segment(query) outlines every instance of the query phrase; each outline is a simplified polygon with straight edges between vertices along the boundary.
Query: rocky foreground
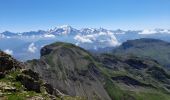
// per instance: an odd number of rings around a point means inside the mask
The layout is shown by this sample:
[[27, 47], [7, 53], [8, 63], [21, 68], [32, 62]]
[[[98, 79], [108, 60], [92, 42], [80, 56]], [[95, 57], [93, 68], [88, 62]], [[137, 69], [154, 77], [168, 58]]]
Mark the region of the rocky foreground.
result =
[[3, 53], [5, 52], [0, 51], [0, 100], [78, 100], [83, 100], [83, 98], [77, 97], [72, 97], [64, 94], [59, 91], [51, 86], [50, 84], [44, 82], [39, 76], [39, 74], [29, 69], [28, 70], [24, 69], [24, 64], [19, 62], [11, 57], [10, 55]]

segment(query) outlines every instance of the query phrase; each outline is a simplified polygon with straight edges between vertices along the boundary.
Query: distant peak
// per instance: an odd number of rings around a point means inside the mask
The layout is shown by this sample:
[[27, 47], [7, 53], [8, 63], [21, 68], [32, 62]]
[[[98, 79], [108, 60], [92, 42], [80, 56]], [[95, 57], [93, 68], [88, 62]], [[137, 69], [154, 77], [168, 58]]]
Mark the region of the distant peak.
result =
[[61, 25], [63, 26], [59, 26], [59, 28], [71, 28], [71, 26], [69, 25]]
[[[61, 35], [66, 35], [71, 33], [71, 32], [78, 30], [74, 28], [73, 28], [69, 25], [61, 25], [63, 26], [58, 26], [53, 29], [50, 29], [48, 33], [56, 34]], [[77, 32], [75, 32], [75, 33], [76, 33]]]
[[73, 28], [69, 25], [63, 25], [59, 26], [57, 26], [53, 29], [71, 29]]

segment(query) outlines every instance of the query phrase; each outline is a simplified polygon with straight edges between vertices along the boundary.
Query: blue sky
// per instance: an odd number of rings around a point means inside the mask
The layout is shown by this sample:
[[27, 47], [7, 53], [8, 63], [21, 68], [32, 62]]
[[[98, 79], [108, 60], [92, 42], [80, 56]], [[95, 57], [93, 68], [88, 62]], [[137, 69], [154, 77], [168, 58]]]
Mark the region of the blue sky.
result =
[[93, 27], [95, 28], [102, 27], [110, 29], [144, 29], [163, 28], [170, 29], [170, 0], [0, 0], [0, 32], [7, 30], [17, 32], [27, 31], [34, 30], [42, 29], [46, 30], [50, 28], [55, 28], [53, 27], [67, 24], [72, 26], [76, 28], [89, 27]]

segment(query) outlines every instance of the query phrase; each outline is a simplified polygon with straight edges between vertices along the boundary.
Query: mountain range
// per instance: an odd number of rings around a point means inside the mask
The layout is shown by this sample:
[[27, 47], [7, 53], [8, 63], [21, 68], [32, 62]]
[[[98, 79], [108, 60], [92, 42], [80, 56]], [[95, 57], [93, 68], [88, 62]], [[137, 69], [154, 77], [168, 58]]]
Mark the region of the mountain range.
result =
[[83, 48], [87, 50], [96, 50], [104, 48], [113, 47], [113, 48], [118, 46], [124, 42], [128, 40], [130, 40], [142, 38], [152, 38], [159, 39], [170, 42], [170, 30], [164, 29], [144, 30], [130, 30], [126, 31], [118, 29], [119, 30], [109, 30], [102, 28], [97, 29], [95, 28], [90, 28], [76, 29], [68, 25], [64, 25], [59, 27], [55, 27], [54, 29], [50, 29], [46, 31], [43, 30], [26, 32], [19, 33], [15, 33], [7, 31], [0, 33], [0, 49], [8, 53], [13, 55], [16, 59], [24, 61], [35, 58], [39, 58], [40, 54], [39, 52], [42, 47], [49, 44], [57, 41], [60, 42], [65, 42], [74, 44]]

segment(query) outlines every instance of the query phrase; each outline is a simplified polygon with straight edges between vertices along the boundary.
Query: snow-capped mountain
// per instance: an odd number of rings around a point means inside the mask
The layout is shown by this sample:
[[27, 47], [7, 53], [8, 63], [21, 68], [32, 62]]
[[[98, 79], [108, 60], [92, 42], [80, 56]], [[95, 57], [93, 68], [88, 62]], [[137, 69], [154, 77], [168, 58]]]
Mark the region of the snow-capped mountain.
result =
[[147, 30], [148, 29], [142, 30], [130, 30], [126, 31], [118, 29], [119, 30], [109, 30], [102, 28], [97, 29], [95, 28], [87, 28], [77, 29], [72, 27], [68, 25], [64, 25], [62, 26], [56, 27], [52, 29], [45, 31], [44, 30], [34, 31], [19, 33], [15, 33], [7, 31], [0, 33], [0, 49], [4, 50], [5, 51], [10, 51], [15, 57], [19, 59], [22, 58], [21, 60], [26, 60], [39, 57], [39, 52], [42, 47], [46, 45], [57, 41], [73, 43], [86, 49], [95, 50], [103, 48], [113, 47], [118, 46], [123, 42], [134, 39], [143, 38], [152, 38], [159, 39], [167, 41], [170, 41], [170, 30], [165, 29], [161, 29]]
[[7, 38], [7, 37], [9, 38], [29, 36], [31, 37], [32, 36], [39, 36], [43, 38], [46, 37], [52, 37], [52, 35], [54, 36], [73, 35], [81, 34], [82, 35], [88, 35], [95, 34], [106, 33], [110, 32], [115, 35], [116, 34], [121, 35], [119, 34], [123, 35], [121, 34], [125, 35], [126, 34], [130, 35], [129, 34], [146, 35], [164, 34], [168, 34], [168, 35], [170, 34], [170, 30], [166, 29], [155, 29], [151, 30], [147, 29], [141, 30], [131, 30], [125, 31], [120, 29], [116, 30], [109, 30], [102, 28], [97, 29], [95, 28], [83, 28], [79, 30], [68, 25], [62, 25], [64, 26], [59, 26], [52, 29], [50, 29], [46, 31], [42, 30], [34, 31], [19, 33], [15, 33], [7, 31], [0, 33], [0, 38]]
[[102, 28], [97, 29], [95, 28], [84, 28], [80, 30], [80, 33], [83, 34], [87, 35], [88, 34], [93, 34], [103, 32], [108, 32], [109, 30]]
[[51, 29], [46, 33], [50, 34], [57, 35], [73, 35], [79, 32], [80, 31], [76, 29], [71, 27], [72, 26], [66, 25], [62, 25], [64, 26], [56, 27], [53, 29]]

